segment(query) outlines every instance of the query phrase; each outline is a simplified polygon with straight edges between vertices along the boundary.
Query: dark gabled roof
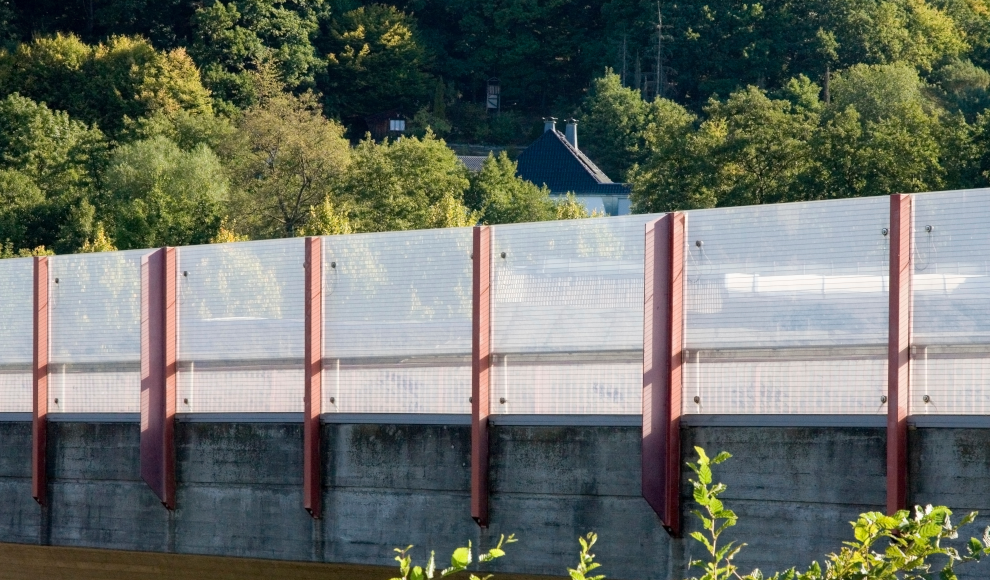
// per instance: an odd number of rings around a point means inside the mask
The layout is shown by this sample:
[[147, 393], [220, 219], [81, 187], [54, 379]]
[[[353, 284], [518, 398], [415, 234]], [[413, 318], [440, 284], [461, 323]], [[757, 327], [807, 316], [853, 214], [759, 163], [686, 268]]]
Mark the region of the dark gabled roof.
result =
[[554, 193], [574, 192], [575, 194], [628, 195], [629, 189], [627, 185], [614, 183], [582, 152], [571, 145], [562, 134], [555, 130], [547, 130], [538, 139], [519, 155], [517, 173], [522, 178], [539, 185], [545, 185]]

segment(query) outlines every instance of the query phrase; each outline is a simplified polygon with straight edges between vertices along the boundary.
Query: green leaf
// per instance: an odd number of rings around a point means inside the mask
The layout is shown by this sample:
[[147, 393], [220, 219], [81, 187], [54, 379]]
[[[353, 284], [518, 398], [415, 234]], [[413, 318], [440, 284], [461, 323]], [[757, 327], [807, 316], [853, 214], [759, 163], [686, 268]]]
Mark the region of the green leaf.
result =
[[711, 464], [719, 464], [731, 458], [732, 456], [731, 454], [725, 451], [721, 451], [716, 457], [711, 460]]
[[707, 506], [710, 500], [709, 499], [705, 489], [699, 485], [694, 487], [693, 497], [698, 504], [703, 506]]
[[713, 548], [708, 539], [700, 532], [695, 531], [690, 533], [691, 537], [700, 543], [704, 545], [709, 552], [713, 552]]
[[698, 474], [700, 482], [705, 485], [712, 484], [712, 473], [710, 468], [706, 465], [702, 465], [699, 470]]
[[971, 556], [981, 554], [983, 550], [983, 544], [979, 540], [975, 538], [971, 538], [968, 545], [969, 551]]
[[425, 576], [423, 570], [420, 566], [417, 566], [412, 569], [410, 576], [410, 580], [425, 580]]
[[699, 457], [699, 464], [704, 465], [708, 464], [710, 461], [704, 449], [698, 446], [693, 447]]
[[451, 559], [451, 565], [455, 567], [466, 568], [472, 562], [472, 556], [469, 543], [468, 547], [457, 548], [453, 553]]

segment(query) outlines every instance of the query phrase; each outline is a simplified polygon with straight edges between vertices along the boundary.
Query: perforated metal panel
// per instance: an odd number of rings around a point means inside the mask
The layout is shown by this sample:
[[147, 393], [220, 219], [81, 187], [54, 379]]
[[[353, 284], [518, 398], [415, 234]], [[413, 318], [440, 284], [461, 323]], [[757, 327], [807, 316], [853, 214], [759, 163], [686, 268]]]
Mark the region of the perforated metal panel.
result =
[[140, 409], [140, 261], [145, 250], [57, 256], [49, 259], [49, 313], [50, 318], [49, 413], [137, 413]]
[[714, 414], [832, 413], [855, 414], [885, 414], [886, 361], [889, 261], [889, 198], [881, 197], [848, 200], [715, 209], [688, 212], [685, 246], [685, 349], [684, 412]]
[[323, 242], [324, 351], [323, 412], [370, 413], [470, 413], [471, 369], [472, 232], [467, 228], [324, 237]]
[[915, 194], [914, 250], [912, 363], [911, 410], [912, 414], [990, 414], [990, 232], [990, 189]]
[[657, 216], [639, 215], [622, 217], [494, 226], [493, 239], [492, 323], [493, 327], [492, 414], [640, 414], [642, 395], [643, 295], [645, 224]]
[[11, 412], [30, 412], [32, 408], [33, 313], [33, 258], [0, 260], [0, 413]]
[[303, 408], [304, 263], [303, 238], [183, 247], [177, 249], [177, 294], [179, 302], [177, 408], [179, 413], [301, 412]]

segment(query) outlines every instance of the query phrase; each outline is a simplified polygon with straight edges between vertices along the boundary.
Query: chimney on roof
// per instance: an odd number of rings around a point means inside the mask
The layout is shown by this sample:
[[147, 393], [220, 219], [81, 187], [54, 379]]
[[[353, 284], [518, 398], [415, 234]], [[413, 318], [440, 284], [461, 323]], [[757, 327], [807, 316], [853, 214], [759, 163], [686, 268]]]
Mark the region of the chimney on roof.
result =
[[572, 118], [568, 120], [565, 130], [565, 136], [566, 140], [570, 143], [575, 150], [578, 150], [577, 127], [577, 120]]
[[555, 124], [557, 119], [553, 117], [544, 118], [544, 132], [556, 131]]

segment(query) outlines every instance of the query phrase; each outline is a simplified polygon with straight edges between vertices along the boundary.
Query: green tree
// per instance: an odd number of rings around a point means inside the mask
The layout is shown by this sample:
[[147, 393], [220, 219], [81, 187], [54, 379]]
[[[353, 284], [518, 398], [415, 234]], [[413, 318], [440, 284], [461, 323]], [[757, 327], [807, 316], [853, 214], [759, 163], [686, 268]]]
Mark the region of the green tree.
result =
[[574, 196], [552, 199], [548, 188], [538, 186], [517, 176], [517, 164], [503, 152], [497, 157], [490, 155], [484, 162], [480, 171], [470, 177], [470, 186], [465, 194], [465, 199], [468, 207], [477, 212], [479, 220], [487, 224], [497, 224], [546, 221], [560, 219], [569, 219], [589, 217], [587, 210]]
[[32, 248], [43, 245], [67, 253], [78, 248], [91, 233], [93, 208], [89, 200], [94, 194], [98, 175], [105, 161], [106, 143], [101, 132], [71, 118], [65, 112], [55, 111], [16, 93], [0, 101], [0, 167], [4, 172], [4, 207], [0, 208], [4, 223], [0, 239], [9, 240], [18, 248]]
[[717, 205], [743, 205], [782, 202], [794, 199], [801, 175], [807, 170], [812, 158], [809, 141], [818, 124], [817, 110], [795, 105], [787, 100], [770, 99], [762, 90], [752, 87], [732, 93], [725, 102], [713, 101], [706, 109], [710, 123], [724, 123], [725, 135], [713, 152], [717, 162]]
[[327, 196], [320, 204], [310, 207], [308, 219], [298, 235], [309, 236], [341, 235], [353, 233], [353, 228], [347, 211], [340, 208], [333, 202], [331, 198]]
[[314, 96], [310, 92], [298, 97], [287, 93], [278, 93], [247, 109], [238, 121], [236, 137], [226, 155], [230, 158], [235, 178], [236, 190], [231, 206], [231, 217], [236, 228], [257, 238], [294, 236], [306, 223], [310, 216], [310, 208], [329, 198], [337, 200], [337, 189], [350, 161], [350, 148], [341, 125], [324, 117]]
[[462, 226], [473, 224], [468, 208], [464, 206], [464, 193], [469, 185], [467, 170], [442, 140], [428, 132], [422, 139], [414, 137], [376, 143], [368, 137], [354, 149], [353, 164], [344, 181], [343, 191], [355, 205], [357, 228], [362, 231], [384, 231]]
[[943, 186], [946, 173], [943, 163], [946, 138], [957, 138], [960, 134], [942, 131], [941, 123], [949, 117], [925, 97], [925, 87], [915, 71], [905, 64], [888, 65], [857, 65], [837, 75], [833, 83], [833, 98], [814, 148], [822, 154], [816, 155], [821, 175], [816, 177], [818, 189], [830, 197], [850, 197], [866, 195], [885, 195], [938, 189]]
[[633, 168], [629, 176], [633, 209], [636, 213], [654, 213], [690, 209], [714, 207], [717, 201], [713, 174], [717, 166], [712, 154], [714, 147], [723, 141], [725, 132], [725, 121], [705, 122], [698, 128], [698, 118], [678, 104], [666, 99], [659, 99], [651, 103], [646, 127], [643, 133], [644, 159], [642, 164]]
[[327, 106], [331, 112], [345, 118], [360, 117], [396, 108], [414, 111], [427, 101], [434, 81], [428, 71], [432, 61], [431, 55], [421, 39], [414, 19], [392, 6], [380, 4], [370, 4], [347, 12], [332, 20], [324, 48], [327, 58], [327, 73], [319, 86], [326, 96]]
[[128, 249], [208, 243], [220, 230], [222, 205], [229, 195], [229, 181], [218, 157], [206, 145], [199, 145], [191, 151], [183, 151], [178, 145], [164, 137], [160, 136], [122, 146], [113, 152], [105, 180], [113, 210], [110, 216], [117, 245], [122, 249]]
[[53, 37], [39, 37], [10, 51], [0, 51], [0, 94], [18, 93], [35, 100], [44, 101], [52, 108], [65, 111], [74, 118], [98, 127], [109, 134], [116, 135], [124, 126], [126, 117], [135, 118], [159, 111], [171, 113], [181, 110], [207, 114], [212, 108], [210, 94], [201, 83], [198, 69], [183, 49], [176, 49], [169, 52], [158, 51], [145, 39], [129, 37], [112, 37], [106, 44], [88, 45], [75, 36], [59, 34]]
[[190, 51], [203, 68], [204, 81], [218, 97], [241, 106], [255, 104], [260, 100], [252, 71], [259, 63], [269, 62], [274, 65], [284, 83], [290, 88], [311, 87], [321, 62], [312, 43], [318, 31], [320, 17], [326, 15], [327, 9], [323, 0], [234, 0], [227, 2], [210, 0], [197, 9], [193, 19], [195, 32]]
[[643, 136], [650, 107], [641, 97], [638, 91], [622, 86], [619, 76], [607, 68], [604, 75], [593, 82], [591, 91], [582, 106], [580, 117], [582, 123], [579, 144], [604, 172], [616, 180], [625, 180], [627, 172], [633, 165], [642, 161], [644, 149]]

